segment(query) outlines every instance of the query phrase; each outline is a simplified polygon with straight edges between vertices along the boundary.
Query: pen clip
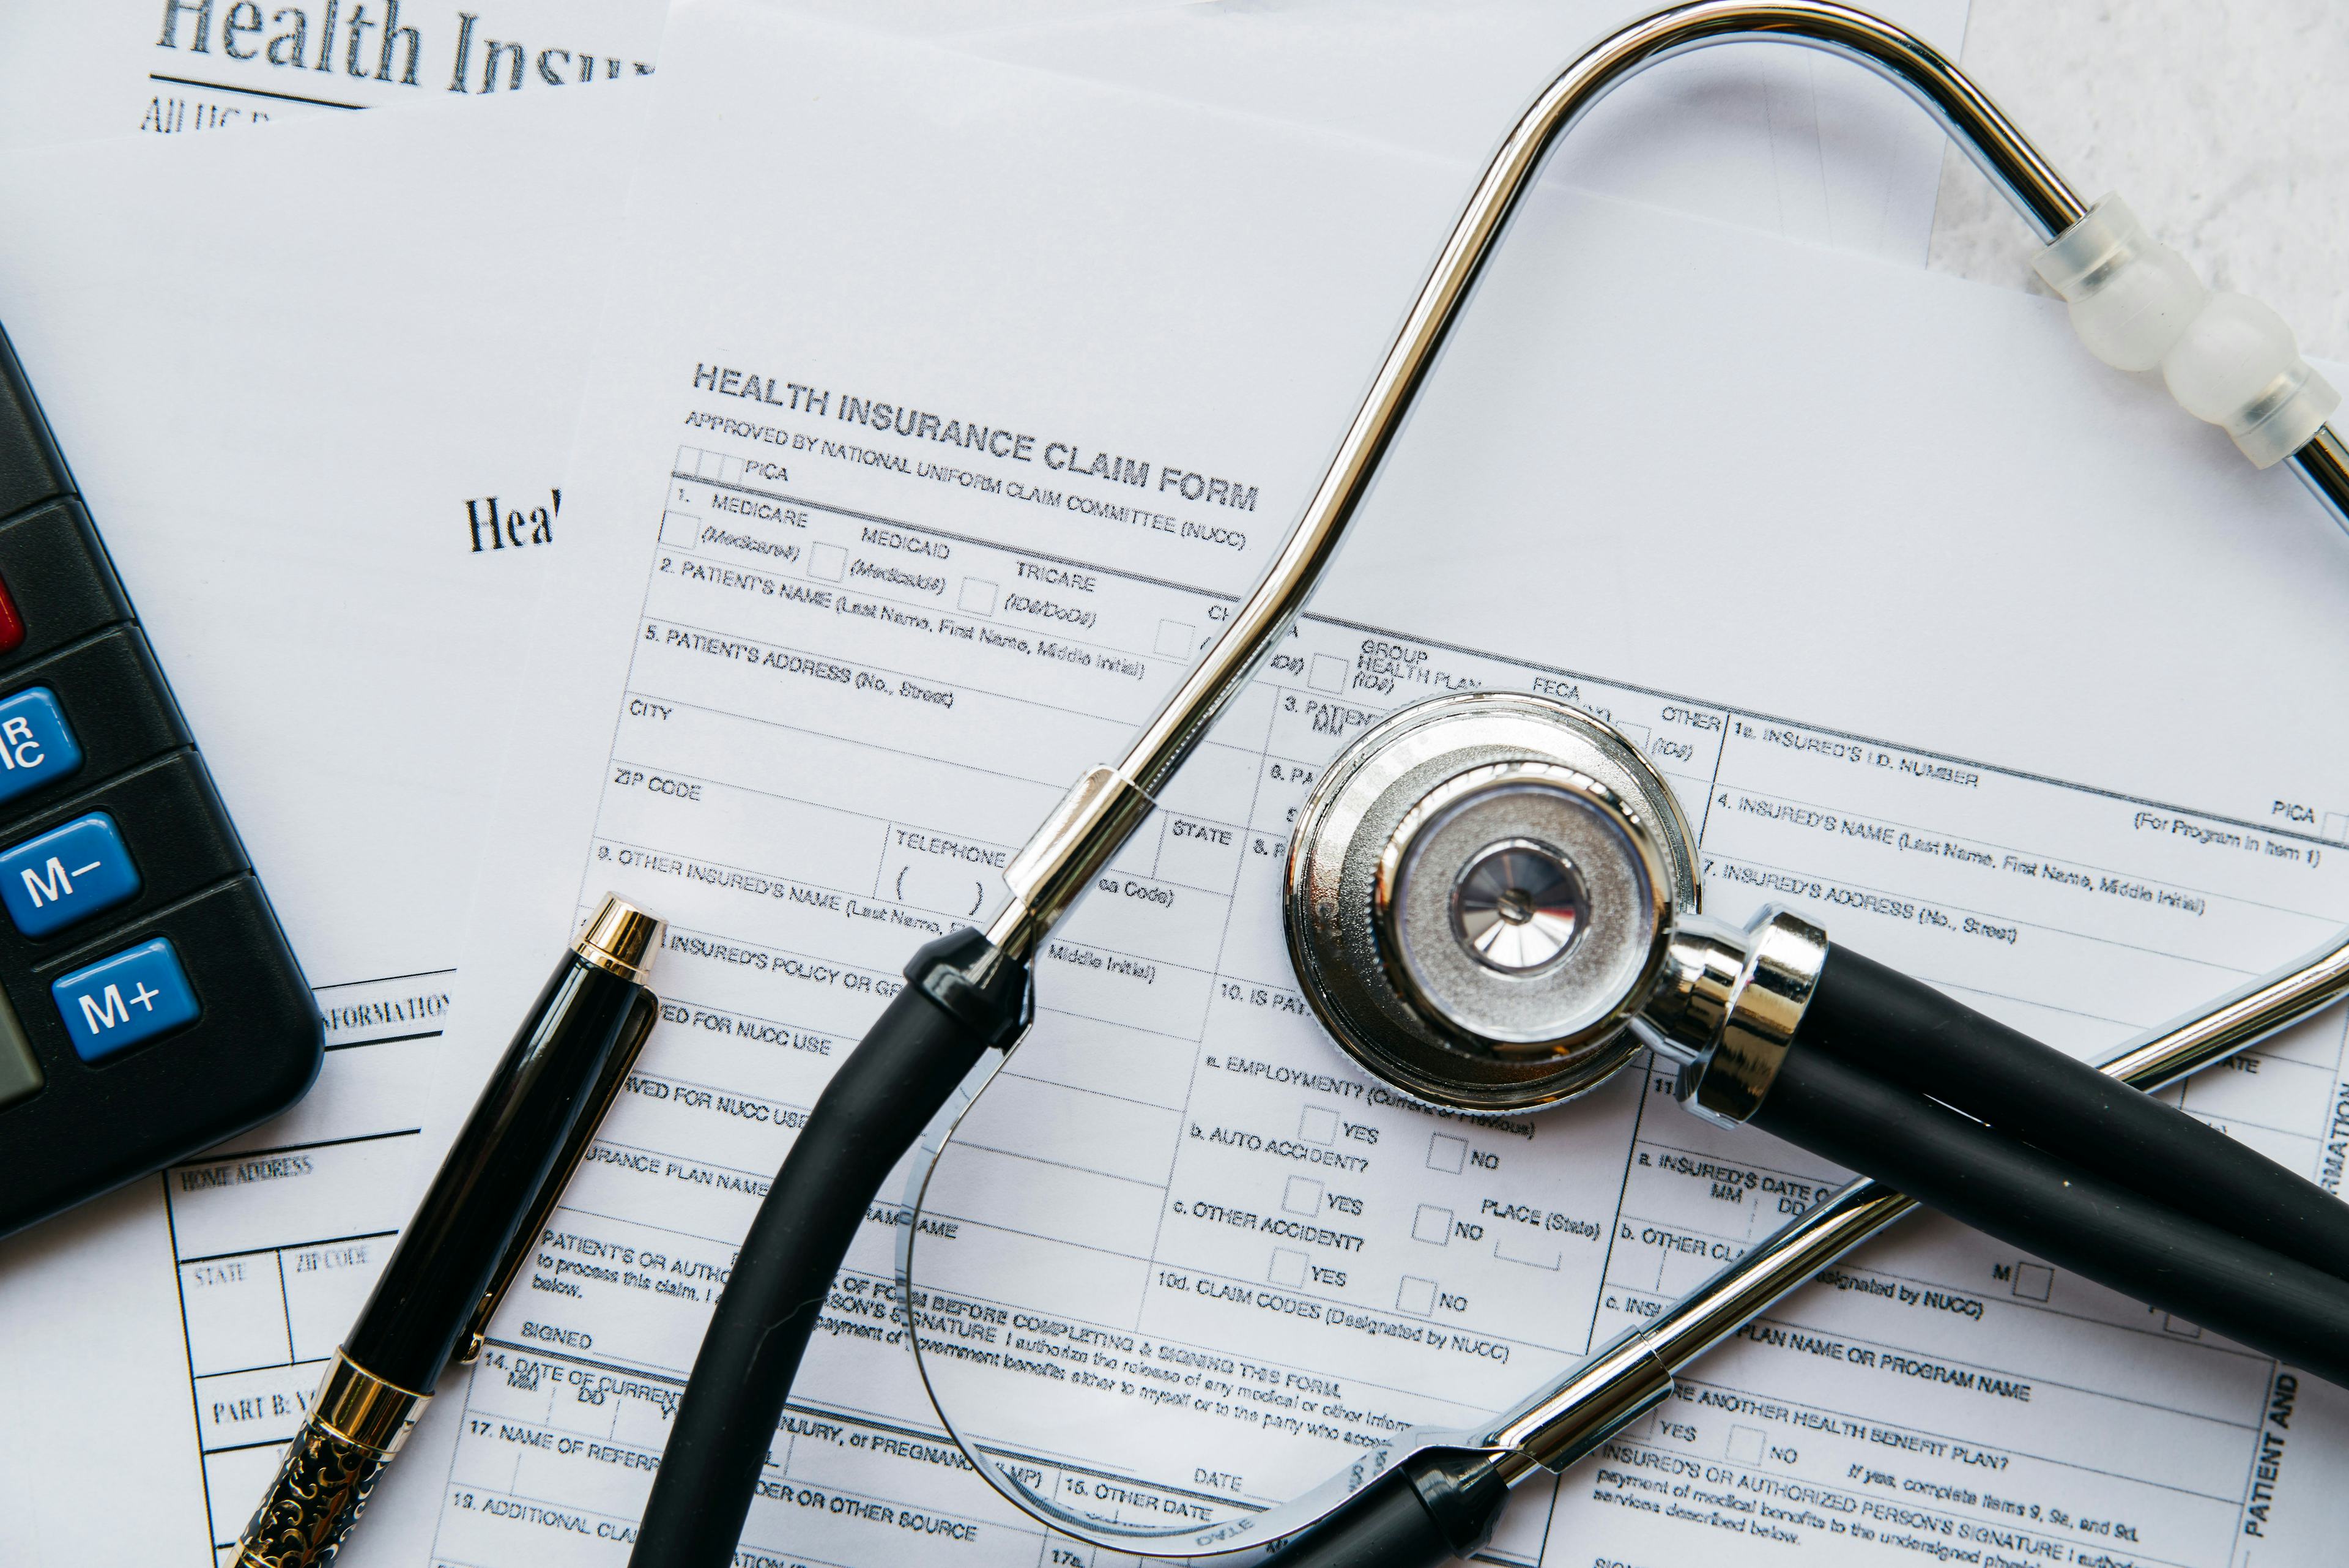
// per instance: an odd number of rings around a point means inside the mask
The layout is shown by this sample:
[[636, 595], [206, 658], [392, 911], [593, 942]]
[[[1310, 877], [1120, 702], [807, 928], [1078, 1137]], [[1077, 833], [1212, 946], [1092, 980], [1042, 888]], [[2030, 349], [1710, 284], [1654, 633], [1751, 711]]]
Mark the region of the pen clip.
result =
[[482, 1298], [461, 1332], [457, 1361], [471, 1366], [481, 1353], [490, 1320], [538, 1241], [539, 1235], [596, 1133], [608, 1108], [634, 1066], [645, 1041], [659, 1013], [659, 1000], [647, 988], [640, 992], [622, 1025], [619, 1037], [588, 1094], [586, 1101], [502, 1255]]

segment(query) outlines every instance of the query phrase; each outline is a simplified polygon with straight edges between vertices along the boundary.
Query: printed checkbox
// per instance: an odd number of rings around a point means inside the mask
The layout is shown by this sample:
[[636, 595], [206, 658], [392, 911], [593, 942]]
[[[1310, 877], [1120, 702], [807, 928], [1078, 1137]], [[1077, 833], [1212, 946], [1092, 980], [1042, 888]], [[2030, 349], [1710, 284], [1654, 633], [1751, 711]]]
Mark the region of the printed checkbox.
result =
[[1415, 1240], [1437, 1245], [1446, 1244], [1453, 1232], [1454, 1214], [1450, 1209], [1423, 1203], [1416, 1208], [1412, 1232]]
[[1726, 1448], [1726, 1457], [1733, 1462], [1758, 1463], [1764, 1456], [1764, 1438], [1761, 1430], [1743, 1426], [1733, 1426], [1730, 1429]]
[[847, 557], [844, 548], [834, 545], [817, 543], [810, 546], [808, 556], [808, 571], [812, 577], [836, 582], [843, 580]]
[[2022, 1262], [2017, 1264], [2012, 1285], [2012, 1293], [2018, 1298], [2045, 1303], [2051, 1298], [2053, 1269], [2042, 1264]]
[[1288, 1212], [1302, 1216], [1317, 1216], [1320, 1211], [1323, 1196], [1323, 1184], [1319, 1179], [1300, 1176], [1292, 1176], [1288, 1179], [1281, 1206]]
[[1155, 652], [1162, 657], [1186, 659], [1194, 652], [1197, 630], [1193, 624], [1161, 618], [1158, 627], [1155, 644]]
[[1433, 1135], [1426, 1163], [1429, 1169], [1449, 1173], [1460, 1173], [1464, 1168], [1467, 1147], [1464, 1139], [1439, 1133]]
[[1327, 1146], [1334, 1143], [1338, 1130], [1338, 1120], [1334, 1111], [1322, 1107], [1309, 1106], [1303, 1109], [1300, 1119], [1299, 1136], [1302, 1141]]
[[1547, 1238], [1548, 1232], [1526, 1232], [1515, 1226], [1506, 1226], [1496, 1239], [1494, 1254], [1497, 1260], [1555, 1272], [1562, 1267], [1562, 1248]]
[[1344, 659], [1329, 654], [1316, 654], [1311, 660], [1308, 683], [1314, 689], [1327, 692], [1339, 693], [1345, 690], [1349, 666]]
[[999, 588], [995, 582], [973, 577], [966, 577], [959, 591], [958, 607], [964, 612], [984, 617], [992, 617], [997, 604]]
[[2182, 1337], [2199, 1339], [2203, 1334], [2200, 1327], [2173, 1314], [2165, 1314], [2163, 1326], [2166, 1332]]
[[1268, 1276], [1271, 1283], [1291, 1287], [1301, 1286], [1304, 1282], [1308, 1261], [1307, 1253], [1293, 1249], [1277, 1248], [1272, 1253]]
[[1401, 1282], [1396, 1301], [1397, 1310], [1408, 1314], [1424, 1317], [1432, 1315], [1437, 1286], [1433, 1280], [1413, 1276], [1404, 1276]]
[[700, 518], [688, 512], [672, 509], [664, 512], [660, 535], [662, 542], [673, 547], [690, 549], [698, 545], [702, 524]]
[[2323, 817], [2323, 837], [2330, 842], [2340, 843], [2349, 840], [2349, 814], [2327, 813]]

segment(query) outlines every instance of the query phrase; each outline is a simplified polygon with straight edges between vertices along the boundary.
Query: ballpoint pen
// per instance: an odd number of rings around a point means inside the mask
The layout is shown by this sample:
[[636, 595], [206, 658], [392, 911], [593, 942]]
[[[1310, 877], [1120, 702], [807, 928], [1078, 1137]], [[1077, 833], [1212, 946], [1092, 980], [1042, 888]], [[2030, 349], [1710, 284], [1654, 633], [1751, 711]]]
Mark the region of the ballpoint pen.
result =
[[453, 1354], [468, 1363], [478, 1354], [491, 1315], [527, 1254], [658, 1014], [657, 999], [638, 979], [660, 940], [662, 922], [609, 894], [558, 965], [471, 1111], [350, 1332], [337, 1350], [276, 1476], [241, 1538], [234, 1568], [319, 1568], [337, 1552], [385, 1467], [406, 1439]]

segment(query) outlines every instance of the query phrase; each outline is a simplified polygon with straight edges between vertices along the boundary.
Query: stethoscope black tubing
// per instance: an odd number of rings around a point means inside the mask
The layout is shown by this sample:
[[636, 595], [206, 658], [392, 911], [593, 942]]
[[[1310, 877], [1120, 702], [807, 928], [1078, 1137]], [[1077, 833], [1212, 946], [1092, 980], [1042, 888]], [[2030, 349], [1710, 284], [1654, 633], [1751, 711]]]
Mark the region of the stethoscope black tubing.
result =
[[1910, 1088], [1881, 1080], [1828, 1052], [1790, 1050], [1753, 1124], [1810, 1151], [1890, 1184], [1930, 1208], [2034, 1255], [2344, 1386], [2349, 1386], [2349, 1284], [1957, 1113]]
[[[1890, 971], [1832, 949], [1811, 1007], [1754, 1123], [1830, 1159], [1880, 1178], [1967, 1224], [2333, 1381], [2349, 1384], [2349, 1285], [1939, 1104], [1919, 1088], [1852, 1064], [1855, 1040], [1941, 1037], [1902, 1059], [1918, 1082], [1942, 1082], [1991, 1021]], [[989, 1046], [1008, 1044], [1025, 1017], [1027, 979], [969, 930], [926, 947], [906, 971], [914, 982], [893, 1001], [818, 1099], [754, 1219], [693, 1366], [630, 1559], [632, 1568], [719, 1568], [732, 1561], [751, 1497], [812, 1328], [855, 1231], [888, 1173]], [[1299, 1542], [1300, 1563], [1404, 1563], [1440, 1561], [1475, 1515], [1488, 1526], [1500, 1496], [1489, 1476], [1464, 1487], [1436, 1474], [1365, 1498]], [[2045, 1051], [2020, 1035], [2000, 1043], [2010, 1076], [2036, 1064], [2014, 1044]], [[958, 976], [990, 972], [999, 984], [985, 1000]], [[2161, 1112], [2208, 1132], [2166, 1105]]]
[[[1002, 1042], [968, 1017], [958, 1016], [916, 982], [896, 995], [818, 1098], [755, 1215], [702, 1342], [672, 1426], [629, 1561], [632, 1568], [722, 1568], [732, 1562], [750, 1501], [812, 1331], [854, 1235], [889, 1173], [988, 1048]], [[925, 948], [908, 971], [910, 979], [933, 951], [962, 940], [985, 945], [978, 932], [966, 930]]]
[[2349, 1207], [2322, 1188], [2179, 1110], [1950, 999], [1931, 987], [1837, 944], [1831, 946], [1792, 1049], [1824, 1049], [1860, 1071], [1917, 1091], [2119, 1185], [2312, 1268], [2349, 1280]]
[[1493, 1454], [1479, 1449], [1427, 1449], [1414, 1454], [1337, 1509], [1284, 1542], [1277, 1561], [1285, 1568], [1433, 1568], [1468, 1557], [1490, 1538], [1510, 1493]]

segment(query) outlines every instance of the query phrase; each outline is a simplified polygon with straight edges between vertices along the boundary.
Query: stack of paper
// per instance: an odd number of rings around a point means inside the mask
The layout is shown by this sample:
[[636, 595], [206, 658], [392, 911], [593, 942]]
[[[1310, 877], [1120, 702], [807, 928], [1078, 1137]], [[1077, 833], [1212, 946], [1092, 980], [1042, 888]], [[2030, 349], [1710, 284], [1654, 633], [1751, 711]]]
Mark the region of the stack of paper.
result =
[[[137, 96], [261, 104], [295, 19], [220, 4], [8, 25], [87, 70], [2, 129], [1, 189], [0, 306], [334, 1025], [327, 1075], [302, 1108], [222, 1153], [301, 1147], [297, 1181], [227, 1188], [170, 1172], [0, 1248], [1, 1381], [23, 1397], [0, 1435], [0, 1504], [26, 1561], [171, 1562], [228, 1547], [446, 1137], [580, 910], [608, 886], [667, 916], [681, 937], [652, 976], [672, 1008], [472, 1375], [454, 1375], [353, 1541], [355, 1563], [621, 1563], [687, 1366], [763, 1179], [914, 943], [994, 906], [999, 864], [1084, 765], [1115, 756], [1278, 545], [1492, 141], [1611, 7], [926, 7], [818, 19], [807, 7], [704, 3], [402, 14], [429, 72], [375, 74], [386, 35], [307, 6], [305, 96], [429, 107], [138, 143]], [[1359, 1101], [1362, 1081], [1308, 1023], [1268, 1024], [1246, 994], [1292, 996], [1269, 856], [1182, 858], [1161, 842], [1177, 817], [1279, 844], [1309, 776], [1368, 721], [1450, 684], [1544, 689], [1606, 711], [1660, 761], [1702, 829], [1708, 908], [1735, 917], [1772, 896], [1992, 1012], [2084, 1052], [2180, 1011], [2349, 921], [2339, 736], [2313, 719], [2344, 676], [2349, 554], [2310, 500], [2077, 350], [2054, 306], [1918, 275], [1939, 151], [1914, 111], [1848, 66], [1748, 47], [1668, 67], [1603, 111], [1526, 210], [1299, 639], [1179, 781], [1118, 870], [1158, 897], [1081, 908], [1066, 959], [1042, 961], [1031, 1079], [1061, 1116], [1135, 1105], [1134, 1177], [1168, 1206], [1202, 1182], [1273, 1211], [1291, 1172], [1182, 1147], [1186, 1118], [1296, 1128], [1339, 1102], [1381, 1140], [1345, 1284], [1292, 1287], [1277, 1251], [1231, 1233], [1124, 1237], [1137, 1256], [1407, 1325], [1442, 1292], [1470, 1303], [1455, 1328], [1511, 1355], [1392, 1369], [1349, 1343], [1311, 1351], [1243, 1321], [1227, 1344], [1410, 1420], [1490, 1409], [1750, 1244], [1834, 1175], [1768, 1140], [1714, 1135], [1625, 1084], [1503, 1136], [1504, 1177], [1412, 1108]], [[1937, 1221], [1913, 1224], [1776, 1311], [1608, 1457], [1519, 1499], [1492, 1554], [1511, 1563], [1770, 1561], [1787, 1542], [1831, 1562], [2320, 1562], [2342, 1453], [2333, 1391], [2094, 1287]], [[854, 1332], [891, 1287], [887, 1216], [859, 1241], [743, 1539], [746, 1562], [1086, 1561], [957, 1468], [894, 1334]], [[2338, 1180], [2331, 1110], [2349, 1086], [2337, 1018], [2271, 1044], [2186, 1102], [2294, 1168]], [[1568, 1254], [1429, 1243], [1420, 1211], [1537, 1200], [1615, 1240]], [[124, 1429], [150, 1434], [145, 1506], [110, 1509]], [[523, 72], [448, 91], [465, 39]], [[1818, 822], [1878, 826], [1965, 853], [1906, 853]], [[1964, 13], [1946, 4], [1906, 19], [1954, 43]], [[577, 92], [580, 57], [631, 62]], [[1233, 1050], [1279, 1073], [1219, 1075]]]

